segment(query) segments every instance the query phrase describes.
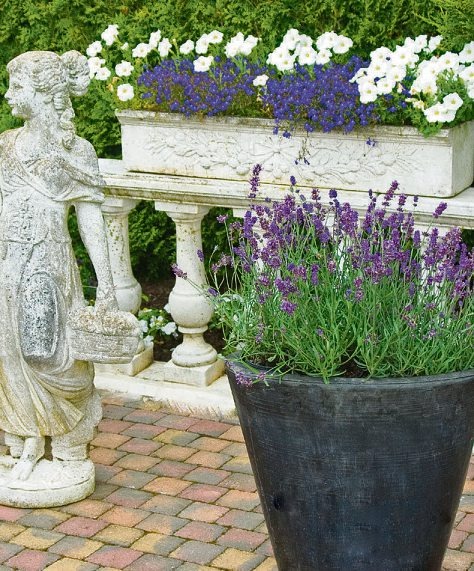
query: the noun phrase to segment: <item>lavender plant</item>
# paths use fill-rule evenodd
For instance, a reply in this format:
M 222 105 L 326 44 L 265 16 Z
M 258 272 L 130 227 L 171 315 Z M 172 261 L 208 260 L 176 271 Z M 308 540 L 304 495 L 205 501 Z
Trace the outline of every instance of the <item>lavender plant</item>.
M 415 228 L 413 209 L 407 209 L 407 196 L 396 193 L 399 185 L 394 181 L 387 193 L 378 197 L 370 191 L 366 211 L 360 214 L 348 203 L 340 203 L 336 191 L 331 190 L 327 206 L 316 188 L 309 197 L 299 192 L 294 179 L 290 192 L 283 201 L 270 203 L 258 199 L 260 165 L 256 165 L 251 183 L 251 205 L 242 222 L 235 222 L 228 226 L 229 239 L 233 245 L 231 254 L 222 254 L 212 267 L 213 274 L 218 277 L 223 267 L 230 270 L 230 278 L 225 286 L 217 281 L 208 292 L 226 334 L 226 353 L 240 352 L 242 359 L 273 368 L 279 372 L 295 372 L 324 377 L 326 381 L 337 375 L 357 377 L 394 377 L 438 374 L 474 368 L 474 299 L 473 294 L 474 254 L 462 243 L 460 230 L 454 227 L 443 237 L 435 226 L 423 233 Z M 447 206 L 442 202 L 433 214 L 434 223 Z

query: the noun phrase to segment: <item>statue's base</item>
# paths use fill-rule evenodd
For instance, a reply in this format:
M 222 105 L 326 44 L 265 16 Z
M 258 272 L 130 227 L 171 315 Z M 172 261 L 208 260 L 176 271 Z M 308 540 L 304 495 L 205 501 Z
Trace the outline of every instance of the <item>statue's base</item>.
M 23 508 L 46 508 L 66 505 L 83 499 L 94 491 L 95 483 L 95 476 L 94 465 L 90 460 L 76 461 L 65 461 L 55 460 L 51 461 L 43 459 L 39 461 L 28 479 L 24 481 L 10 479 L 11 471 L 17 460 L 9 456 L 1 456 L 0 461 L 0 505 Z

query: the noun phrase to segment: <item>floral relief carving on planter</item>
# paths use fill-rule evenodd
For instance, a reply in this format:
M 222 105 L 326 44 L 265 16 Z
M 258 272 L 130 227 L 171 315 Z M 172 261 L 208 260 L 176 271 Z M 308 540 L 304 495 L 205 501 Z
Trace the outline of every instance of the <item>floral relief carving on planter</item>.
M 290 176 L 295 176 L 301 185 L 361 191 L 369 190 L 382 191 L 396 178 L 399 182 L 405 194 L 446 197 L 454 196 L 472 184 L 474 173 L 474 122 L 466 123 L 427 138 L 411 127 L 375 127 L 346 134 L 333 132 L 329 133 L 294 134 L 288 138 L 272 134 L 274 124 L 271 120 L 233 117 L 205 118 L 187 118 L 182 115 L 139 111 L 122 111 L 117 113 L 122 126 L 122 146 L 124 163 L 128 170 L 134 171 L 230 180 L 247 180 L 253 164 L 260 163 L 263 167 L 261 181 L 287 183 Z
M 144 149 L 153 153 L 160 157 L 162 166 L 168 170 L 176 170 L 176 158 L 185 159 L 186 165 L 190 165 L 192 170 L 201 168 L 207 170 L 221 166 L 228 167 L 240 176 L 246 175 L 251 168 L 251 164 L 234 159 L 238 143 L 236 139 L 223 136 L 210 137 L 208 133 L 198 130 L 192 130 L 188 132 L 170 129 L 166 138 L 159 134 L 151 134 L 148 140 L 144 145 Z

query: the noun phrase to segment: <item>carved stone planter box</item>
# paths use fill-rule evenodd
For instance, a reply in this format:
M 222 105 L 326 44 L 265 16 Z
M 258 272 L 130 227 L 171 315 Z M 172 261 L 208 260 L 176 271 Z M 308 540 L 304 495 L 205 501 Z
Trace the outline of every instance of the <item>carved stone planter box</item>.
M 289 184 L 290 175 L 295 175 L 299 186 L 366 191 L 371 188 L 375 191 L 385 191 L 393 180 L 398 180 L 404 193 L 415 195 L 446 197 L 454 196 L 472 184 L 474 176 L 474 121 L 445 130 L 427 139 L 412 127 L 391 127 L 379 126 L 346 134 L 335 132 L 329 133 L 295 134 L 289 139 L 273 134 L 273 120 L 229 117 L 211 118 L 187 118 L 182 115 L 129 110 L 116 113 L 122 127 L 122 146 L 124 165 L 131 171 L 231 180 L 248 180 L 254 163 L 261 163 L 264 168 L 261 177 L 262 182 Z M 368 144 L 368 138 L 376 144 Z

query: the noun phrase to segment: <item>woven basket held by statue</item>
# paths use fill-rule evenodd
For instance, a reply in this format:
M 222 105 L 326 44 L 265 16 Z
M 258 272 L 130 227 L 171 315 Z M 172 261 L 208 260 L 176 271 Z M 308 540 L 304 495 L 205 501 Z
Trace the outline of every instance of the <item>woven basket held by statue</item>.
M 89 306 L 74 311 L 70 314 L 68 326 L 71 356 L 75 359 L 79 360 L 113 364 L 130 362 L 136 353 L 141 337 L 141 331 L 136 318 L 131 313 L 120 311 L 114 311 L 100 312 Z

